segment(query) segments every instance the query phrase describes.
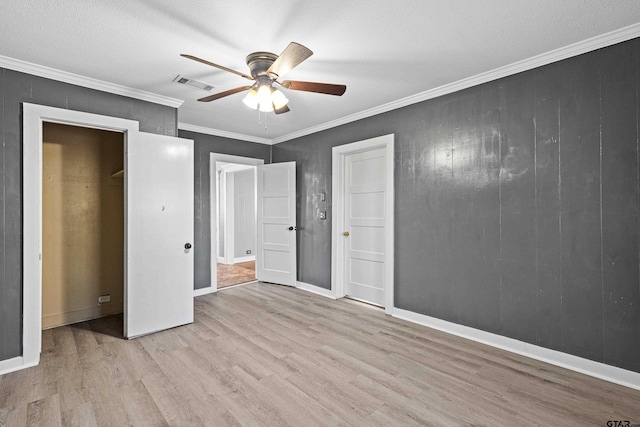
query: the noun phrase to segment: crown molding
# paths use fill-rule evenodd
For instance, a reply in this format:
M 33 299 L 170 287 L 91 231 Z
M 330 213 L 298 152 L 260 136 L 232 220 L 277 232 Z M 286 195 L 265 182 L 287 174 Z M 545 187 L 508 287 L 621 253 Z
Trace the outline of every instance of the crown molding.
M 273 145 L 302 137 L 370 117 L 438 97 L 522 72 L 527 71 L 546 65 L 636 38 L 640 36 L 640 23 L 632 25 L 560 48 L 498 68 L 463 79 L 429 90 L 331 121 L 271 139 L 261 138 L 239 134 L 228 134 L 227 132 L 208 128 L 181 124 L 178 126 L 189 126 L 194 129 L 183 129 L 208 134 L 222 136 Z
M 176 108 L 180 107 L 184 101 L 132 88 L 87 77 L 44 66 L 8 57 L 0 55 L 0 68 L 8 69 L 75 85 L 128 97 Z
M 272 145 L 298 138 L 387 112 L 455 92 L 505 77 L 546 65 L 602 48 L 633 39 L 640 36 L 640 23 L 632 25 L 560 48 L 498 68 L 463 79 L 423 92 L 394 101 L 335 120 L 272 139 Z
M 179 122 L 178 125 L 178 129 L 182 130 L 195 132 L 210 135 L 233 139 L 269 145 L 272 145 L 272 141 L 271 139 L 242 134 L 220 130 L 206 127 Z

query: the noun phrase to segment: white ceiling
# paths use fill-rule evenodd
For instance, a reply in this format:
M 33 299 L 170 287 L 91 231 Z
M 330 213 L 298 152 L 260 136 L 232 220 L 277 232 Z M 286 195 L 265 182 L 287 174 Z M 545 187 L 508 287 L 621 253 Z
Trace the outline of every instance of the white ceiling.
M 58 0 L 54 1 L 2 0 L 0 19 L 0 56 L 14 59 L 184 101 L 179 108 L 179 121 L 183 124 L 207 128 L 218 134 L 244 136 L 250 140 L 277 141 L 359 115 L 396 101 L 626 27 L 640 28 L 640 2 L 636 0 L 403 0 L 393 1 L 369 0 L 277 1 L 237 0 L 179 1 L 157 0 Z M 188 53 L 246 73 L 245 56 L 254 51 L 281 52 L 291 40 L 298 42 L 314 51 L 313 56 L 286 75 L 286 79 L 346 84 L 348 91 L 341 97 L 287 90 L 291 112 L 281 115 L 267 114 L 267 129 L 258 125 L 258 114 L 241 103 L 243 94 L 237 94 L 209 103 L 196 102 L 196 98 L 246 84 L 241 77 L 180 57 L 179 53 Z M 171 82 L 178 73 L 216 86 L 210 93 Z

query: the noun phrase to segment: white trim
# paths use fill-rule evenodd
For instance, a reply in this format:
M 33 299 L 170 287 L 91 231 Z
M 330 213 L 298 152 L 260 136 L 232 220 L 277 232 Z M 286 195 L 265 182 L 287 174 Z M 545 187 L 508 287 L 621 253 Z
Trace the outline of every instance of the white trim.
M 239 172 L 239 171 L 248 170 L 252 168 L 252 166 L 250 165 L 246 165 L 238 164 L 226 163 L 228 164 L 224 164 L 219 168 L 226 173 Z
M 215 241 L 216 247 L 216 252 L 219 263 L 228 264 L 227 256 L 226 241 L 228 234 L 226 228 L 226 210 L 227 194 L 226 175 L 222 169 L 218 170 L 218 165 L 216 161 L 215 168 L 215 177 L 211 175 L 210 185 L 215 186 L 215 192 L 209 191 L 213 198 L 215 194 L 215 218 L 213 217 L 214 213 L 211 210 L 211 227 L 213 227 L 215 221 L 215 230 L 216 236 L 223 235 L 222 248 L 222 256 L 219 251 L 220 245 L 217 236 Z M 217 280 L 211 280 L 215 288 L 217 285 Z M 212 240 L 211 245 L 215 244 Z M 213 168 L 213 164 L 209 165 Z
M 52 68 L 16 59 L 0 55 L 0 67 L 37 76 L 75 85 L 128 97 L 176 108 L 180 107 L 185 101 L 177 99 L 116 84 L 83 76 Z
M 387 243 L 385 250 L 385 296 L 384 303 L 385 313 L 392 314 L 394 305 L 394 208 L 395 201 L 394 191 L 394 134 L 389 134 L 332 148 L 332 190 L 333 194 L 332 217 L 332 239 L 331 264 L 332 290 L 336 298 L 341 298 L 345 296 L 344 275 L 344 255 L 343 245 L 339 244 L 343 241 L 342 232 L 344 228 L 344 164 L 346 155 L 382 148 L 386 148 L 385 165 L 386 180 L 385 197 L 387 201 L 385 219 L 385 238 Z
M 329 289 L 319 287 L 308 283 L 297 281 L 296 284 L 296 288 L 316 294 L 325 297 L 335 300 L 335 292 Z
M 204 134 L 239 140 L 250 142 L 258 143 L 268 145 L 272 145 L 273 143 L 271 139 L 259 137 L 237 133 L 221 130 L 206 127 L 184 123 L 182 122 L 178 122 L 178 129 L 188 131 Z
M 210 239 L 211 255 L 210 259 L 211 267 L 211 286 L 215 289 L 211 292 L 217 292 L 217 267 L 218 253 L 217 230 L 217 219 L 215 214 L 217 207 L 216 162 L 223 162 L 241 164 L 256 166 L 264 164 L 264 160 L 254 158 L 231 155 L 216 153 L 210 153 L 209 173 L 210 193 L 210 218 L 211 240 Z M 254 240 L 254 247 L 256 247 L 256 243 Z M 257 173 L 254 175 L 257 177 Z
M 640 373 L 635 372 L 593 361 L 554 350 L 535 345 L 465 326 L 424 315 L 401 309 L 395 307 L 394 317 L 435 329 L 454 335 L 527 357 L 584 374 L 634 389 L 640 390 Z
M 32 361 L 28 363 L 25 362 L 24 358 L 20 356 L 21 357 L 17 357 L 10 359 L 0 361 L 0 376 L 16 371 L 38 365 L 38 361 Z
M 99 305 L 97 306 L 66 312 L 54 314 L 42 317 L 42 326 L 43 330 L 82 322 L 122 313 L 121 309 L 115 306 L 111 307 Z
M 428 100 L 474 86 L 572 57 L 629 40 L 640 36 L 640 22 L 628 26 L 510 64 L 426 91 L 312 127 L 271 139 L 221 130 L 181 122 L 177 123 L 179 129 L 188 131 L 257 143 L 272 145 L 298 138 L 413 104 Z M 176 108 L 180 107 L 184 101 L 86 77 L 0 55 L 0 67 L 56 80 L 98 90 L 126 96 Z
M 255 261 L 255 255 L 249 255 L 249 256 L 234 258 L 233 260 L 233 264 L 251 261 Z
M 78 126 L 124 132 L 125 150 L 127 146 L 128 135 L 139 130 L 139 123 L 135 121 L 27 103 L 23 103 L 23 158 L 22 162 L 23 176 L 23 250 L 23 332 L 22 343 L 23 347 L 22 364 L 18 369 L 38 365 L 41 347 L 42 310 L 41 306 L 42 284 L 42 264 L 41 260 L 42 246 L 42 122 L 62 123 Z M 127 287 L 125 270 L 125 287 L 123 308 L 126 310 Z
M 331 121 L 272 139 L 270 144 L 276 144 L 298 138 L 366 118 L 445 95 L 465 89 L 552 63 L 632 39 L 640 36 L 640 22 L 623 28 L 566 46 L 482 73 L 413 95 Z
M 196 297 L 205 295 L 213 293 L 215 293 L 217 289 L 214 287 L 210 285 L 210 286 L 194 290 L 194 295 L 192 296 Z
M 563 60 L 629 40 L 640 36 L 640 22 L 629 26 L 544 53 L 453 82 L 378 106 L 337 119 L 271 139 L 263 138 L 181 123 L 178 124 L 179 129 L 190 130 L 195 132 L 272 145 L 284 142 L 319 132 L 421 102 L 512 75 Z

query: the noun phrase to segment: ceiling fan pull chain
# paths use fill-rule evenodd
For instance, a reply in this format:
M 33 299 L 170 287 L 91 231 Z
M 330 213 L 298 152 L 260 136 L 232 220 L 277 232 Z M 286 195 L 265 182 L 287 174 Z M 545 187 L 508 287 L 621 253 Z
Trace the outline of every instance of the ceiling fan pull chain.
M 264 125 L 264 127 L 265 131 L 266 131 L 268 127 L 267 124 L 267 113 L 265 112 L 263 112 L 258 109 L 258 120 L 257 125 L 259 126 Z M 264 116 L 264 121 L 263 119 Z

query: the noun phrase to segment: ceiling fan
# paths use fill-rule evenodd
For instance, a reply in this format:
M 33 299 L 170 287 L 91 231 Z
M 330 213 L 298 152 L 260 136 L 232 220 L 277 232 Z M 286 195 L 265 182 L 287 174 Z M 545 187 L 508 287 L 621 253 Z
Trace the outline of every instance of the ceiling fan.
M 249 91 L 243 101 L 249 107 L 265 112 L 274 111 L 277 115 L 290 111 L 287 105 L 288 100 L 282 92 L 275 86 L 279 86 L 286 89 L 341 96 L 347 90 L 345 85 L 289 80 L 279 81 L 285 74 L 311 56 L 313 52 L 299 43 L 291 42 L 279 56 L 268 52 L 255 52 L 248 55 L 246 61 L 250 71 L 250 75 L 223 66 L 188 54 L 180 54 L 184 57 L 240 76 L 256 83 L 239 87 L 198 99 L 202 102 L 210 102 L 240 92 Z

